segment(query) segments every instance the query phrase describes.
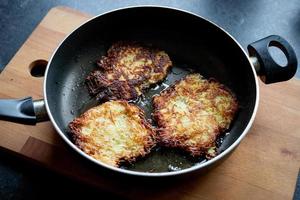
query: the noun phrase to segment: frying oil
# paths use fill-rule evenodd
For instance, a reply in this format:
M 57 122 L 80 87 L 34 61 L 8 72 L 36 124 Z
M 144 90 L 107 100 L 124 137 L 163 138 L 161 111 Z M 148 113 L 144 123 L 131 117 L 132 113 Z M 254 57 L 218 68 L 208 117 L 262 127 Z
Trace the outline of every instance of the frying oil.
M 155 147 L 155 149 L 148 155 L 144 158 L 139 158 L 136 163 L 123 165 L 122 168 L 137 171 L 159 172 L 178 171 L 187 168 L 206 161 L 205 157 L 194 158 L 182 151 L 175 149 L 166 148 L 162 147 Z M 152 118 L 151 113 L 153 113 L 152 100 L 153 97 L 169 87 L 182 78 L 191 73 L 195 71 L 194 70 L 185 66 L 178 67 L 175 63 L 170 72 L 166 78 L 161 82 L 157 84 L 153 85 L 148 89 L 136 100 L 131 102 L 141 107 L 145 112 L 145 116 L 150 122 L 154 122 Z M 151 124 L 155 127 L 155 122 Z
M 123 168 L 136 171 L 159 172 L 178 171 L 207 161 L 205 157 L 195 158 L 180 150 L 161 147 L 158 146 L 154 148 L 150 154 L 143 158 L 139 158 L 135 163 L 131 164 L 125 164 L 120 167 Z M 193 73 L 195 70 L 185 65 L 177 65 L 175 62 L 173 66 L 167 77 L 161 82 L 153 85 L 148 89 L 137 99 L 130 102 L 135 104 L 141 108 L 145 111 L 145 116 L 152 124 L 155 128 L 155 123 L 151 115 L 153 112 L 152 102 L 152 98 L 157 95 L 162 91 L 168 88 L 172 85 L 177 81 L 184 77 L 188 74 Z M 71 117 L 77 116 L 91 108 L 95 106 L 99 105 L 99 103 L 95 98 L 91 98 L 81 97 L 82 96 L 88 96 L 87 91 L 83 90 L 81 91 L 85 94 L 77 97 L 80 103 L 75 104 L 81 106 L 75 107 L 70 111 Z M 75 84 L 73 88 L 71 88 L 72 91 L 78 88 L 84 88 L 84 82 Z M 223 141 L 222 136 L 217 142 L 217 146 L 220 146 Z

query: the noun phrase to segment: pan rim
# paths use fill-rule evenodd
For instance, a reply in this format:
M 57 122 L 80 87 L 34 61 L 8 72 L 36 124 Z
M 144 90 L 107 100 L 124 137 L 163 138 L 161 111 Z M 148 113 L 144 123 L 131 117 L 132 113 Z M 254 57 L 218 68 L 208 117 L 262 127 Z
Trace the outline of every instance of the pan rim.
M 139 5 L 137 6 L 128 6 L 111 10 L 95 16 L 79 25 L 64 38 L 53 52 L 50 58 L 46 68 L 44 81 L 43 85 L 43 89 L 45 102 L 45 106 L 49 117 L 55 129 L 62 139 L 74 150 L 80 155 L 96 164 L 108 169 L 115 171 L 119 173 L 137 176 L 148 177 L 161 177 L 181 175 L 195 171 L 213 164 L 220 160 L 235 149 L 247 134 L 252 126 L 258 109 L 259 101 L 259 89 L 258 80 L 255 69 L 250 59 L 250 58 L 246 52 L 235 38 L 225 30 L 215 23 L 199 15 L 189 11 L 182 9 L 169 6 L 147 5 Z M 138 8 L 160 8 L 178 11 L 191 15 L 195 16 L 213 25 L 218 28 L 230 37 L 238 46 L 245 56 L 249 63 L 251 67 L 253 74 L 255 83 L 256 97 L 254 108 L 250 119 L 247 125 L 239 137 L 226 149 L 214 158 L 203 163 L 199 164 L 193 166 L 182 170 L 170 172 L 145 172 L 135 171 L 113 167 L 93 158 L 85 153 L 74 144 L 63 132 L 57 124 L 54 118 L 51 113 L 47 96 L 47 79 L 49 71 L 50 66 L 54 57 L 55 57 L 56 53 L 63 43 L 75 32 L 82 26 L 99 17 L 104 15 L 118 11 L 129 9 L 135 9 Z

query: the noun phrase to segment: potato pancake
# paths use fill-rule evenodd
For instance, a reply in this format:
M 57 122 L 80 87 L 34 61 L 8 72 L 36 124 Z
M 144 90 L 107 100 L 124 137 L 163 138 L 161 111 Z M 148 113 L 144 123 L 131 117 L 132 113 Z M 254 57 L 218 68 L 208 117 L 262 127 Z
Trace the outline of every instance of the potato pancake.
M 187 75 L 187 76 L 176 83 L 153 98 L 154 114 L 154 118 L 156 121 L 159 128 L 158 133 L 158 139 L 161 144 L 168 147 L 173 147 L 182 149 L 188 152 L 193 156 L 199 156 L 203 155 L 210 159 L 216 155 L 215 142 L 219 134 L 228 129 L 238 109 L 238 104 L 236 98 L 230 90 L 215 80 L 207 80 L 197 73 Z
M 74 119 L 69 125 L 75 144 L 87 154 L 104 163 L 117 167 L 123 162 L 133 162 L 138 157 L 142 157 L 149 153 L 151 149 L 155 146 L 155 131 L 145 118 L 144 113 L 140 108 L 125 101 L 109 101 L 100 105 L 90 109 L 77 118 Z
M 163 51 L 138 44 L 134 42 L 117 42 L 111 46 L 111 47 L 108 51 L 107 56 L 103 56 L 97 63 L 100 69 L 93 72 L 86 78 L 86 82 L 90 94 L 97 97 L 98 99 L 111 100 L 123 99 L 124 100 L 130 100 L 135 99 L 142 94 L 143 90 L 150 87 L 150 85 L 162 81 L 166 76 L 172 64 L 172 63 L 168 55 Z

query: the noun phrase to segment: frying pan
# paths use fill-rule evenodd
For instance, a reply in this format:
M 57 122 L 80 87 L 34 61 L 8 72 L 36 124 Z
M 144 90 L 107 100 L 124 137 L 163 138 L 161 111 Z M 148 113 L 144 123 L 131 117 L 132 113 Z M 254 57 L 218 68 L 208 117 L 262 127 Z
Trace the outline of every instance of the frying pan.
M 102 167 L 126 174 L 153 177 L 169 176 L 183 174 L 193 171 L 201 171 L 214 165 L 225 159 L 238 145 L 245 136 L 252 124 L 258 108 L 259 96 L 259 88 L 257 74 L 266 84 L 288 80 L 293 77 L 297 69 L 297 59 L 292 47 L 282 37 L 273 35 L 248 45 L 249 56 L 232 36 L 215 24 L 197 15 L 184 11 L 172 8 L 148 6 L 122 8 L 97 16 L 81 25 L 65 38 L 54 52 L 47 65 L 44 81 L 44 100 L 34 100 L 30 97 L 22 99 L 0 99 L 0 116 L 1 120 L 7 120 L 25 124 L 32 124 L 50 119 L 57 132 L 68 145 L 80 155 Z M 151 97 L 166 88 L 177 80 L 192 72 L 198 72 L 207 78 L 213 77 L 228 87 L 236 94 L 239 104 L 239 111 L 229 130 L 220 137 L 217 142 L 218 148 L 218 155 L 209 161 L 202 158 L 191 158 L 184 153 L 173 149 L 158 147 L 147 157 L 139 160 L 134 164 L 118 168 L 107 165 L 87 155 L 74 145 L 68 132 L 68 123 L 88 109 L 98 104 L 97 100 L 90 96 L 84 83 L 85 77 L 92 71 L 96 69 L 96 60 L 100 58 L 115 41 L 135 41 L 150 44 L 166 51 L 170 56 L 173 63 L 173 68 L 164 81 L 145 91 L 144 95 L 134 102 L 145 110 L 147 118 L 151 118 L 152 107 L 151 102 Z M 270 46 L 275 46 L 282 50 L 287 59 L 287 64 L 283 67 L 275 62 L 269 52 Z

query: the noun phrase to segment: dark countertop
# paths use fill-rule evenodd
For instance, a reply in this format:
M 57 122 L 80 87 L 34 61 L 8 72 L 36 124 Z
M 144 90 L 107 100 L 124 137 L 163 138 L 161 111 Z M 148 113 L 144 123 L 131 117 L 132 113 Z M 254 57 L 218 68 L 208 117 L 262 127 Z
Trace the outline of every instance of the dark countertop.
M 287 39 L 295 49 L 296 53 L 300 57 L 300 44 L 299 40 L 300 32 L 300 0 L 294 0 L 285 1 L 281 0 L 254 0 L 250 1 L 238 0 L 217 0 L 213 1 L 205 0 L 200 1 L 196 0 L 183 1 L 181 0 L 167 0 L 163 1 L 153 0 L 116 0 L 112 1 L 108 0 L 91 0 L 87 1 L 57 0 L 50 1 L 44 0 L 39 1 L 29 0 L 17 0 L 13 1 L 5 0 L 0 0 L 0 25 L 1 29 L 0 36 L 0 72 L 20 47 L 36 26 L 51 8 L 58 5 L 65 5 L 90 14 L 96 15 L 109 10 L 126 6 L 143 4 L 164 5 L 184 9 L 198 14 L 216 23 L 233 35 L 242 46 L 246 49 L 247 45 L 252 42 L 269 35 L 274 34 L 280 35 Z M 84 197 L 86 198 L 99 195 L 103 196 L 105 193 L 87 187 L 45 170 L 22 161 L 0 150 L 0 199 L 35 199 L 66 196 L 71 197 Z M 300 196 L 300 181 L 295 192 Z M 298 70 L 297 77 L 300 77 L 300 70 Z

